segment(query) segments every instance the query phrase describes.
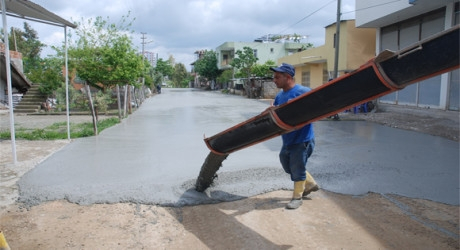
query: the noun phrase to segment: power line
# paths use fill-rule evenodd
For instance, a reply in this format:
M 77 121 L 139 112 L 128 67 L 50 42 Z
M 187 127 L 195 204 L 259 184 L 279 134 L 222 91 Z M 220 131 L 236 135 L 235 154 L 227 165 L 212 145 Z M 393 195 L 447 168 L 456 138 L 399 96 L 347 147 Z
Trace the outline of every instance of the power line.
M 332 0 L 330 1 L 316 10 L 304 17 L 298 21 L 292 24 L 281 31 L 274 34 L 281 34 L 290 28 L 300 23 L 306 19 L 310 17 L 321 10 L 325 8 L 330 4 L 338 0 Z M 392 1 L 374 5 L 373 6 L 369 6 L 365 8 L 360 9 L 356 9 L 352 11 L 345 12 L 341 12 L 340 15 L 348 14 L 351 13 L 363 10 L 381 6 L 387 5 L 392 3 L 402 1 L 400 0 L 394 0 Z M 267 38 L 268 40 L 268 35 Z M 256 47 L 258 46 L 257 44 Z
M 333 2 L 337 0 L 331 0 L 331 1 L 327 3 L 318 9 L 304 17 L 298 21 L 291 25 L 287 27 L 283 30 L 277 33 L 274 34 L 281 34 L 285 31 L 292 27 L 308 18 L 313 15 L 319 11 L 323 9 Z M 269 39 L 268 35 L 267 38 L 268 39 Z
M 279 32 L 280 34 L 290 28 L 298 24 L 311 16 L 319 11 L 323 9 L 336 0 L 332 0 L 313 12 L 309 14 L 293 24 L 289 26 L 280 32 Z M 392 3 L 402 1 L 400 0 L 393 0 L 393 1 L 382 3 L 371 6 L 365 7 L 367 8 L 358 9 L 352 10 L 354 11 L 343 12 L 340 14 L 347 14 L 363 10 L 381 6 L 387 5 Z
M 295 23 L 289 26 L 283 30 L 278 33 L 281 34 L 288 29 L 303 21 L 319 11 L 323 9 L 328 5 L 337 0 L 333 0 L 329 2 L 313 12 L 304 17 Z
M 142 42 L 141 41 L 142 46 L 142 53 L 144 53 L 144 48 L 145 44 L 147 44 L 152 42 L 154 41 L 145 41 L 145 39 L 148 39 L 144 36 L 148 33 L 142 32 L 141 31 L 142 37 L 141 36 Z

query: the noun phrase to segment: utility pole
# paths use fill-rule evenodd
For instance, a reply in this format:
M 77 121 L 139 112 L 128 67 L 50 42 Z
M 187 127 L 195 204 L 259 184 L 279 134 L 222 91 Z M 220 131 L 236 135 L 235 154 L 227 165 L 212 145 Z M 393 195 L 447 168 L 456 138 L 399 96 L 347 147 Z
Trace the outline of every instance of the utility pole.
M 147 38 L 144 36 L 148 33 L 142 32 L 141 31 L 142 37 L 141 36 L 142 42 L 141 41 L 142 46 L 142 54 L 144 57 L 145 51 L 145 44 L 147 44 L 152 42 L 154 41 L 145 41 Z
M 146 36 L 145 38 L 146 33 L 145 32 L 141 32 L 142 36 L 141 38 L 142 40 L 142 56 L 143 60 L 142 62 L 143 66 L 143 70 L 144 70 L 144 67 L 145 53 L 144 49 L 145 43 Z M 142 77 L 142 85 L 146 84 L 145 83 L 145 80 L 144 73 L 143 71 Z
M 145 53 L 144 48 L 144 47 L 146 43 L 145 41 L 146 37 L 145 38 L 146 33 L 145 32 L 141 32 L 142 36 L 141 38 L 142 40 L 142 44 L 141 42 L 142 46 L 142 54 L 144 57 L 144 51 Z
M 148 33 L 142 32 L 141 31 L 142 37 L 141 36 L 142 42 L 141 41 L 142 46 L 142 52 L 143 62 L 144 64 L 145 56 L 145 44 L 151 43 L 153 41 L 147 41 L 146 43 L 145 39 L 147 39 L 145 35 Z M 145 82 L 145 79 L 143 75 L 142 80 L 142 84 L 146 83 Z
M 337 10 L 336 29 L 335 46 L 335 50 L 334 69 L 334 76 L 333 74 L 334 79 L 338 77 L 338 70 L 339 52 L 340 34 L 340 30 L 341 12 L 341 0 L 337 0 Z

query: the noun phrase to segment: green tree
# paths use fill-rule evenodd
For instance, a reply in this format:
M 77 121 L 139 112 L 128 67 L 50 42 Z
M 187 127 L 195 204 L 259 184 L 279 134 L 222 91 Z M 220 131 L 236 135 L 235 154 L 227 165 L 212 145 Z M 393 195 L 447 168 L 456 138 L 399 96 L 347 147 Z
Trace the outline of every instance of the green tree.
M 188 86 L 190 79 L 190 75 L 187 71 L 184 65 L 185 64 L 179 63 L 174 66 L 174 72 L 172 78 L 173 86 L 176 87 L 183 88 L 188 87 Z
M 217 77 L 222 74 L 222 70 L 219 70 L 217 64 L 218 62 L 216 53 L 213 51 L 208 51 L 206 50 L 203 55 L 203 57 L 196 61 L 195 64 L 194 68 L 197 73 L 202 77 L 206 78 L 207 80 L 216 81 Z
M 238 50 L 234 53 L 238 56 L 234 58 L 230 64 L 233 67 L 238 70 L 237 75 L 239 77 L 246 77 L 249 79 L 251 75 L 252 71 L 252 67 L 255 65 L 258 60 L 259 59 L 255 57 L 254 52 L 252 48 L 245 46 L 247 47 L 243 47 L 243 51 L 239 50 Z
M 23 58 L 24 73 L 31 81 L 35 82 L 34 80 L 29 77 L 29 73 L 34 70 L 39 70 L 41 66 L 40 54 L 42 49 L 47 46 L 39 41 L 38 33 L 26 22 L 23 22 L 23 27 L 24 31 L 18 28 L 12 27 L 8 38 L 10 50 L 17 51 L 22 54 Z M 42 81 L 35 81 L 38 82 Z M 3 29 L 2 32 L 3 35 Z
M 155 69 L 156 74 L 161 74 L 162 76 L 166 76 L 171 79 L 174 72 L 174 68 L 170 61 L 170 60 L 165 61 L 161 58 L 160 57 L 157 61 Z
M 22 52 L 27 58 L 34 59 L 40 58 L 40 54 L 42 50 L 46 45 L 40 42 L 39 39 L 37 31 L 36 31 L 26 22 L 24 22 L 24 33 L 21 35 L 23 36 L 25 40 L 25 44 L 24 51 Z
M 126 34 L 133 33 L 129 29 L 131 23 L 126 24 L 126 17 L 123 17 L 121 21 L 118 25 L 109 23 L 109 19 L 105 20 L 98 16 L 94 21 L 90 19 L 86 22 L 83 21 L 79 23 L 76 32 L 78 39 L 76 42 L 69 41 L 69 56 L 71 64 L 77 71 L 77 75 L 91 86 L 100 89 L 104 90 L 118 84 L 123 84 L 138 85 L 138 78 L 143 74 L 142 57 L 134 48 L 131 38 Z
M 229 82 L 233 77 L 233 70 L 231 69 L 227 69 L 229 70 L 224 70 L 217 79 L 218 85 L 219 83 L 222 89 L 222 84 L 225 84 Z
M 310 48 L 312 48 L 315 46 L 311 43 L 307 43 L 306 45 L 301 45 L 303 46 L 299 49 L 302 51 L 306 50 Z
M 62 73 L 64 62 L 63 57 L 48 57 L 40 60 L 38 65 L 37 63 L 37 67 L 31 68 L 27 76 L 30 80 L 35 83 L 40 83 L 39 88 L 40 92 L 50 97 L 55 95 L 55 91 L 65 83 L 65 79 Z
M 117 85 L 139 86 L 138 79 L 143 75 L 143 57 L 134 49 L 131 38 L 127 35 L 133 32 L 128 29 L 133 21 L 127 22 L 127 17 L 123 16 L 122 20 L 117 24 L 110 23 L 109 20 L 98 17 L 95 20 L 91 19 L 79 23 L 76 32 L 78 39 L 69 41 L 69 52 L 70 66 L 76 70 L 77 76 L 87 84 L 86 90 L 88 94 L 89 103 L 92 112 L 95 134 L 97 134 L 97 118 L 91 96 L 89 86 L 105 91 L 105 90 Z M 130 103 L 129 101 L 124 103 Z
M 154 70 L 152 66 L 148 60 L 144 57 L 143 60 L 143 69 L 144 85 L 149 87 L 149 88 L 153 89 L 153 84 Z
M 257 64 L 253 66 L 252 70 L 252 74 L 253 74 L 258 77 L 268 77 L 272 76 L 272 72 L 270 69 L 270 67 L 276 66 L 276 63 L 274 61 L 270 60 L 267 60 L 263 65 Z
M 238 50 L 234 53 L 238 56 L 234 58 L 230 64 L 233 67 L 239 71 L 234 75 L 237 77 L 247 77 L 247 80 L 244 85 L 245 91 L 246 89 L 247 96 L 251 97 L 252 95 L 252 89 L 250 85 L 250 79 L 252 71 L 252 68 L 256 65 L 258 58 L 255 57 L 253 49 L 249 47 L 243 47 L 243 51 L 239 50 Z
M 153 76 L 153 85 L 154 85 L 153 87 L 152 85 L 152 90 L 154 86 L 160 85 L 161 86 L 163 82 L 164 76 L 160 73 L 155 73 Z

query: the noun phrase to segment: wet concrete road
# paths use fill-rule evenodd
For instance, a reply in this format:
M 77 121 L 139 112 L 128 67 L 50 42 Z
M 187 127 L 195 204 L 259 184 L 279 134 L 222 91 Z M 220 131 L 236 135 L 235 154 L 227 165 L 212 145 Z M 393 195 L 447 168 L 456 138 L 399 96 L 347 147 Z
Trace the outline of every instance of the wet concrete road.
M 241 198 L 279 189 L 292 189 L 292 183 L 279 165 L 278 156 L 281 141 L 279 137 L 233 153 L 224 161 L 214 185 L 202 193 L 194 191 L 195 180 L 209 151 L 203 140 L 204 134 L 209 137 L 258 114 L 268 107 L 268 102 L 247 99 L 242 97 L 187 89 L 164 89 L 160 95 L 147 99 L 137 111 L 118 125 L 104 131 L 97 137 L 77 139 L 48 158 L 22 177 L 20 181 L 20 200 L 32 205 L 51 200 L 64 199 L 81 204 L 128 202 L 150 204 L 172 205 L 176 206 L 236 200 Z M 361 121 L 320 121 L 315 123 L 316 147 L 307 167 L 323 189 L 344 194 L 361 195 L 369 192 L 397 194 L 414 198 L 421 198 L 454 205 L 459 205 L 459 146 L 457 142 L 424 134 L 396 129 Z

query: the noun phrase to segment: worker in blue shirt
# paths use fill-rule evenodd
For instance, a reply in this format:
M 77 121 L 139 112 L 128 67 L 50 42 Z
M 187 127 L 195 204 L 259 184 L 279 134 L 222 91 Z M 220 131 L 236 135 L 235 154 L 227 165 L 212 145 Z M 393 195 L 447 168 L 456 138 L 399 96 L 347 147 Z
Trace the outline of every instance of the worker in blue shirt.
M 302 205 L 302 198 L 315 191 L 319 190 L 319 187 L 313 178 L 306 169 L 306 164 L 314 149 L 315 145 L 314 133 L 312 124 L 307 124 L 304 127 L 282 135 L 283 144 L 279 154 L 280 161 L 283 168 L 286 173 L 290 174 L 291 179 L 294 183 L 294 189 L 292 199 L 286 206 L 287 209 L 296 209 Z M 295 68 L 289 64 L 284 63 L 278 67 L 271 67 L 270 70 L 274 71 L 274 81 L 277 87 L 282 89 L 275 98 L 273 105 L 278 106 L 287 102 L 290 100 L 311 90 L 310 88 L 300 85 L 295 83 L 294 77 L 295 73 Z

